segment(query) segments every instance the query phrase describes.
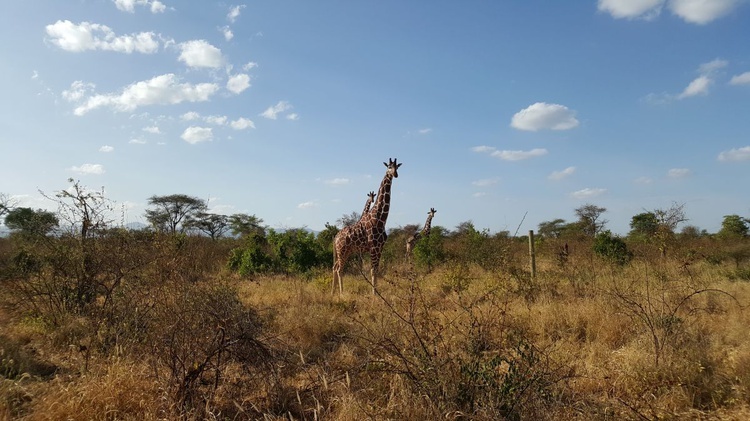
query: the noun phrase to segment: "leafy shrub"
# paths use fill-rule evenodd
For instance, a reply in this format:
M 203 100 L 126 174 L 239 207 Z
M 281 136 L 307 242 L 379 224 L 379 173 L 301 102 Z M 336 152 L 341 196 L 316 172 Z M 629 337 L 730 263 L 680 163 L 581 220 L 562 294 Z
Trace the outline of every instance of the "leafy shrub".
M 626 244 L 621 238 L 613 234 L 608 230 L 598 234 L 595 238 L 593 249 L 595 254 L 617 265 L 625 265 L 629 263 L 633 257 Z

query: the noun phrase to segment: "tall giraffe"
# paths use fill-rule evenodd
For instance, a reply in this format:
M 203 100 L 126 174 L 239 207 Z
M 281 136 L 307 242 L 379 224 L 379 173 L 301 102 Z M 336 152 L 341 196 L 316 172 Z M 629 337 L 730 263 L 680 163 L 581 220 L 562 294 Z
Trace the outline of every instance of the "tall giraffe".
M 370 212 L 364 212 L 360 220 L 354 224 L 343 228 L 336 236 L 334 240 L 334 255 L 332 293 L 335 293 L 337 283 L 339 288 L 339 293 L 343 295 L 343 286 L 341 278 L 341 271 L 349 256 L 355 252 L 369 252 L 371 259 L 370 277 L 373 295 L 376 291 L 378 268 L 383 246 L 387 238 L 385 227 L 390 208 L 390 195 L 393 179 L 398 177 L 397 169 L 403 164 L 397 163 L 397 159 L 389 159 L 389 163 L 384 163 L 387 169 L 377 194 L 377 199 Z
M 414 247 L 416 243 L 420 238 L 429 236 L 431 229 L 431 222 L 436 212 L 435 208 L 431 208 L 429 212 L 423 228 L 421 232 L 417 232 L 412 235 L 407 239 L 406 246 L 406 256 L 407 260 L 409 260 Z

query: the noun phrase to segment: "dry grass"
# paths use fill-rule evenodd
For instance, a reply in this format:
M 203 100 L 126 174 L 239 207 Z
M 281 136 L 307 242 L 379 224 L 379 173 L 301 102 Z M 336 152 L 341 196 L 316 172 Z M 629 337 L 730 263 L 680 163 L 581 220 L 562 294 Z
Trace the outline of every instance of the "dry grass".
M 139 278 L 138 288 L 124 289 L 101 319 L 73 315 L 51 326 L 20 312 L 0 311 L 0 345 L 6 357 L 0 390 L 0 419 L 54 420 L 247 419 L 325 419 L 329 420 L 392 419 L 647 419 L 741 420 L 750 418 L 750 313 L 750 283 L 730 279 L 734 267 L 697 262 L 686 269 L 679 261 L 637 261 L 624 269 L 602 265 L 586 255 L 573 255 L 565 268 L 541 255 L 538 278 L 531 280 L 518 261 L 505 270 L 488 271 L 472 264 L 444 264 L 427 273 L 401 263 L 386 268 L 377 297 L 359 274 L 344 276 L 345 295 L 331 295 L 328 272 L 302 277 L 266 276 L 247 281 L 222 272 L 199 281 L 157 283 Z M 222 304 L 235 299 L 257 316 L 257 348 L 234 348 L 227 319 L 244 314 L 240 309 L 226 310 Z M 191 401 L 177 400 L 180 378 L 170 371 L 168 358 L 195 359 L 177 374 L 188 377 L 199 362 L 207 363 L 190 385 Z M 175 327 L 171 315 L 178 315 L 190 326 Z M 249 340 L 238 324 L 237 340 Z M 44 374 L 43 365 L 55 367 L 54 374 Z M 208 294 L 206 299 L 190 299 L 197 294 Z

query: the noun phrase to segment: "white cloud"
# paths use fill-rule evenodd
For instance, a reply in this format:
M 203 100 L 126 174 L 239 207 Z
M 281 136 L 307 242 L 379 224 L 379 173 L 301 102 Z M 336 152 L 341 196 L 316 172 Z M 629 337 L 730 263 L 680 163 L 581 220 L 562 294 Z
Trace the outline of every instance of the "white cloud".
M 547 154 L 548 152 L 546 149 L 537 148 L 527 151 L 496 150 L 489 155 L 503 160 L 512 161 L 524 160 L 530 158 L 542 156 Z
M 345 185 L 350 183 L 350 180 L 347 178 L 333 178 L 335 179 L 325 180 L 324 182 L 325 184 L 334 185 Z
M 732 85 L 750 85 L 750 71 L 749 71 L 732 77 L 729 83 Z
M 704 63 L 699 66 L 699 73 L 705 75 L 709 75 L 713 74 L 719 70 L 729 65 L 728 61 L 721 59 L 717 58 L 710 62 Z
M 233 32 L 231 30 L 228 26 L 225 26 L 220 29 L 226 41 L 230 41 L 234 36 Z
M 237 130 L 241 130 L 249 128 L 255 129 L 255 125 L 254 122 L 248 119 L 244 118 L 238 118 L 237 120 L 231 121 L 230 125 L 233 129 Z
M 488 194 L 485 192 L 476 192 L 472 194 L 472 197 L 478 198 L 486 196 Z
M 500 180 L 498 177 L 494 177 L 496 178 L 483 179 L 477 180 L 472 182 L 471 184 L 478 187 L 485 187 L 497 184 Z
M 200 117 L 199 113 L 192 111 L 191 112 L 187 112 L 181 115 L 180 117 L 182 120 L 189 121 L 195 120 L 200 118 Z
M 299 120 L 299 118 L 298 114 L 294 113 L 291 113 L 284 117 L 288 120 L 292 120 L 293 121 Z
M 195 144 L 206 141 L 211 141 L 213 137 L 212 129 L 203 127 L 191 126 L 186 128 L 181 137 L 184 141 L 191 144 Z
M 638 18 L 651 19 L 658 16 L 663 6 L 664 0 L 598 0 L 598 11 L 609 13 L 613 18 L 626 18 L 631 19 Z
M 208 116 L 204 117 L 204 119 L 207 123 L 221 126 L 225 125 L 228 119 L 226 116 Z
M 176 104 L 183 102 L 197 102 L 206 101 L 219 89 L 217 84 L 209 83 L 202 83 L 194 85 L 187 83 L 179 83 L 174 74 L 159 75 L 147 81 L 142 81 L 132 84 L 125 88 L 121 94 L 98 94 L 90 97 L 81 105 L 74 110 L 75 115 L 81 116 L 92 110 L 103 107 L 110 107 L 118 111 L 132 111 L 141 106 Z
M 702 25 L 710 22 L 728 14 L 736 8 L 739 4 L 741 0 L 669 0 L 669 7 L 672 12 L 683 19 L 687 22 Z
M 142 130 L 149 133 L 156 134 L 161 134 L 159 127 L 155 126 L 151 126 L 147 127 L 144 127 Z
M 317 207 L 317 205 L 316 203 L 312 201 L 307 201 L 309 202 L 304 202 L 297 205 L 297 208 L 302 209 L 307 209 Z
M 561 171 L 553 171 L 548 177 L 549 179 L 554 180 L 561 180 L 571 175 L 576 171 L 576 167 L 572 166 L 568 167 Z
M 243 65 L 242 69 L 246 71 L 250 70 L 256 67 L 258 67 L 258 64 L 254 62 L 248 62 L 247 64 Z
M 132 139 L 127 143 L 133 144 L 137 144 L 142 145 L 140 144 L 144 144 L 148 143 L 144 140 L 136 138 Z
M 85 83 L 81 81 L 75 81 L 71 84 L 71 88 L 62 92 L 63 98 L 70 102 L 76 102 L 82 99 L 86 94 L 94 89 L 96 86 L 90 83 Z
M 129 35 L 117 36 L 108 26 L 87 22 L 83 22 L 77 25 L 68 20 L 59 20 L 55 23 L 46 26 L 46 32 L 53 44 L 64 50 L 74 52 L 81 52 L 89 50 L 102 50 L 126 53 L 138 52 L 148 54 L 158 52 L 159 42 L 155 39 L 156 35 L 152 32 L 143 32 Z
M 292 106 L 286 101 L 279 101 L 277 104 L 268 108 L 262 113 L 260 115 L 265 118 L 275 120 L 277 119 L 278 114 L 282 113 L 292 108 Z
M 575 117 L 575 112 L 562 105 L 556 104 L 550 104 L 542 102 L 538 102 L 516 113 L 512 118 L 511 123 L 511 127 L 521 130 L 536 131 L 545 129 L 558 130 L 566 130 L 571 129 L 579 125 L 578 121 Z
M 37 71 L 35 70 L 33 70 L 32 74 L 31 79 L 34 80 L 38 79 L 39 75 Z
M 496 149 L 495 147 L 487 146 L 481 145 L 483 146 L 476 146 L 471 148 L 472 152 L 483 153 L 490 153 L 495 151 Z
M 601 188 L 585 188 L 571 193 L 571 196 L 577 199 L 588 199 L 596 197 L 606 193 L 607 189 Z
M 668 177 L 671 178 L 675 179 L 684 178 L 690 175 L 692 171 L 686 168 L 673 168 L 675 169 L 670 169 L 667 174 Z
M 239 16 L 241 11 L 245 6 L 246 5 L 237 5 L 239 6 L 234 6 L 232 7 L 227 15 L 227 20 L 232 23 L 234 23 Z
M 598 10 L 609 14 L 615 18 L 623 18 L 632 19 L 641 18 L 647 20 L 651 20 L 659 16 L 660 12 L 666 5 L 672 13 L 687 22 L 701 25 L 709 23 L 730 13 L 740 4 L 742 0 L 598 0 Z
M 239 94 L 251 86 L 250 81 L 249 75 L 245 74 L 238 74 L 230 77 L 227 82 L 226 87 L 229 91 L 235 94 Z
M 650 184 L 654 181 L 650 178 L 645 176 L 643 176 L 634 180 L 636 183 L 641 184 Z
M 726 151 L 722 151 L 718 156 L 718 161 L 746 161 L 750 160 L 750 146 L 746 146 L 744 147 L 736 148 Z
M 705 76 L 700 76 L 692 81 L 683 91 L 683 92 L 678 95 L 677 99 L 682 99 L 694 96 L 701 95 L 707 95 L 712 81 L 709 77 L 704 75 Z
M 433 129 L 431 128 L 423 128 L 418 130 L 418 134 L 423 135 L 425 135 L 431 133 Z
M 218 68 L 222 66 L 224 61 L 221 50 L 204 40 L 194 40 L 178 44 L 181 51 L 178 59 L 190 67 L 214 68 Z
M 113 151 L 114 149 L 114 147 L 108 145 L 104 145 L 99 148 L 99 152 L 101 152 L 108 153 Z
M 153 13 L 160 13 L 165 11 L 166 7 L 163 3 L 158 0 L 113 0 L 116 6 L 119 10 L 124 11 L 131 13 L 134 13 L 136 5 L 141 6 L 149 6 L 150 11 Z
M 104 167 L 100 164 L 91 164 L 87 163 L 80 166 L 74 166 L 69 168 L 69 170 L 79 174 L 92 174 L 97 175 L 105 173 Z

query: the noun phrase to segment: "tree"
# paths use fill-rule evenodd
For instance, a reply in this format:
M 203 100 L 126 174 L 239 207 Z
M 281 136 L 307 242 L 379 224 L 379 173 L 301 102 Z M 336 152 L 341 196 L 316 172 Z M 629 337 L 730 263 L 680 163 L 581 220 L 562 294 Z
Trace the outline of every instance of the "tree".
M 243 237 L 249 236 L 255 234 L 262 236 L 265 236 L 265 228 L 262 224 L 264 220 L 254 215 L 250 215 L 242 213 L 237 213 L 228 217 L 228 225 L 233 235 Z
M 54 213 L 40 209 L 36 210 L 26 207 L 13 208 L 8 212 L 5 218 L 5 225 L 12 230 L 20 231 L 22 234 L 30 236 L 44 236 L 58 226 L 59 222 L 58 218 Z
M 626 244 L 622 239 L 617 236 L 612 234 L 608 229 L 596 235 L 593 250 L 597 255 L 615 264 L 622 266 L 630 262 L 632 258 L 632 254 L 628 249 Z
M 336 221 L 336 226 L 343 228 L 354 224 L 360 220 L 361 214 L 355 211 L 354 211 L 349 214 L 345 214 Z
M 655 213 L 653 212 L 645 212 L 633 216 L 630 223 L 631 230 L 629 234 L 630 236 L 644 239 L 649 239 L 654 236 L 655 236 L 659 229 L 659 222 Z
M 608 210 L 606 208 L 597 206 L 592 204 L 585 204 L 575 210 L 575 213 L 579 220 L 578 224 L 583 233 L 588 236 L 593 237 L 602 230 L 608 221 L 605 219 L 600 219 L 602 214 Z
M 747 219 L 735 214 L 730 215 L 726 215 L 723 217 L 722 226 L 718 234 L 719 237 L 728 239 L 733 238 L 742 238 L 747 236 L 750 230 L 749 226 L 750 220 Z
M 85 242 L 90 235 L 98 230 L 105 230 L 111 222 L 106 219 L 107 214 L 112 211 L 112 202 L 104 196 L 104 187 L 99 191 L 92 191 L 80 185 L 80 181 L 75 181 L 69 177 L 68 182 L 73 184 L 69 189 L 58 191 L 55 195 L 57 199 L 50 198 L 42 192 L 42 195 L 57 202 L 58 206 L 58 214 L 67 224 L 74 234 L 79 234 L 82 242 Z
M 0 220 L 11 210 L 16 206 L 16 200 L 12 198 L 4 193 L 0 193 Z
M 210 236 L 214 240 L 220 238 L 230 229 L 227 216 L 225 215 L 202 212 L 198 212 L 193 220 L 192 218 L 189 223 L 190 227 L 194 228 Z
M 658 224 L 658 228 L 655 235 L 659 245 L 659 249 L 661 253 L 662 257 L 666 257 L 669 244 L 673 241 L 675 236 L 674 234 L 677 227 L 680 223 L 687 221 L 684 211 L 684 204 L 673 202 L 672 206 L 666 209 L 656 209 L 651 212 L 655 215 Z
M 183 194 L 175 194 L 164 196 L 153 196 L 148 199 L 149 204 L 154 209 L 147 209 L 145 216 L 155 229 L 168 232 L 175 235 L 178 231 L 183 232 L 190 227 L 190 223 L 200 213 L 205 211 L 207 207 L 206 203 L 201 199 Z
M 551 221 L 547 221 L 543 222 L 538 225 L 538 232 L 539 236 L 547 238 L 559 238 L 562 234 L 568 227 L 568 225 L 564 219 L 557 218 Z

